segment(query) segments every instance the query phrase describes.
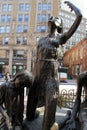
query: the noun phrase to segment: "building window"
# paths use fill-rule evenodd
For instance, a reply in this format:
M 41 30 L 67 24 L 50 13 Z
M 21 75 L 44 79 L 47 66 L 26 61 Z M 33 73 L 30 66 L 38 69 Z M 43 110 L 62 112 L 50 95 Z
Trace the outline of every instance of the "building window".
M 0 26 L 0 33 L 4 33 L 5 31 L 5 30 L 4 26 Z
M 11 15 L 7 15 L 7 22 L 11 22 Z
M 26 45 L 27 43 L 27 37 L 23 37 L 22 42 L 22 44 Z
M 41 32 L 41 26 L 39 25 L 37 25 L 36 31 L 39 32 Z
M 3 12 L 7 11 L 7 7 L 6 4 L 2 4 L 2 12 Z
M 5 15 L 1 15 L 1 22 L 4 23 L 5 21 Z
M 51 16 L 51 14 L 48 14 L 48 20 Z
M 8 44 L 9 40 L 8 36 L 7 38 L 6 36 L 4 39 L 4 44 Z
M 6 33 L 10 33 L 10 26 L 6 26 Z
M 42 14 L 42 22 L 46 22 L 46 14 Z
M 12 66 L 12 75 L 14 76 L 16 73 L 16 66 Z
M 47 9 L 48 11 L 52 10 L 52 4 L 50 3 L 46 4 L 48 3 L 41 3 L 43 4 L 39 3 L 38 4 L 38 11 L 42 10 L 46 11 Z
M 13 76 L 19 71 L 23 69 L 25 67 L 22 65 L 13 65 L 12 68 L 12 74 Z M 19 64 L 19 63 L 18 62 L 18 64 Z
M 29 16 L 30 15 L 26 14 L 24 16 L 24 22 L 28 22 L 29 20 Z
M 41 32 L 46 32 L 46 27 L 47 26 L 43 25 L 41 27 Z
M 24 32 L 22 30 L 22 26 L 20 25 L 18 25 L 17 28 L 17 32 L 19 33 Z
M 19 44 L 21 43 L 21 39 L 17 37 L 16 39 L 16 43 Z
M 37 44 L 39 40 L 40 38 L 41 37 L 36 37 L 36 42 Z
M 38 10 L 41 10 L 41 3 L 38 3 Z
M 46 11 L 47 9 L 47 5 L 48 4 L 44 3 L 42 5 L 42 10 Z
M 25 25 L 23 27 L 23 32 L 28 32 L 28 27 L 29 26 Z
M 22 4 L 19 4 L 19 11 L 24 11 L 24 4 L 20 3 Z
M 22 50 L 14 50 L 13 53 L 14 58 L 15 56 L 18 57 L 24 57 L 24 51 Z
M 12 11 L 12 4 L 8 4 L 8 11 Z
M 21 22 L 23 21 L 23 16 L 24 15 L 20 14 L 18 16 L 18 21 Z
M 38 23 L 41 22 L 41 14 L 38 14 L 37 17 L 37 21 Z
M 28 4 L 25 4 L 25 10 L 28 11 L 30 10 L 30 4 L 26 3 Z
M 48 9 L 50 12 L 52 8 L 52 4 L 50 3 L 48 3 Z

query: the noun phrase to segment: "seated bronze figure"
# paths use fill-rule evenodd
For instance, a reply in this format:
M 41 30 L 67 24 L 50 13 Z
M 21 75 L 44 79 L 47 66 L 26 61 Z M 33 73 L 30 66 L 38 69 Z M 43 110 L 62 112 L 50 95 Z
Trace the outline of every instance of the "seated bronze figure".
M 25 70 L 18 72 L 14 77 L 14 78 L 9 81 L 5 82 L 0 85 L 0 111 L 4 117 L 5 117 L 7 122 L 8 128 L 8 130 L 10 126 L 9 122 L 10 120 L 10 123 L 13 125 L 11 125 L 13 129 L 14 130 L 15 130 L 15 127 L 18 126 L 22 127 L 23 119 L 24 103 L 24 87 L 28 87 L 29 88 L 32 84 L 33 77 L 32 74 Z M 7 112 L 8 113 L 4 113 L 4 107 L 5 109 Z
M 68 31 L 68 32 L 63 33 L 63 26 L 62 19 L 59 17 L 51 17 L 48 21 L 48 30 L 49 34 L 47 36 L 40 39 L 38 44 L 37 47 L 37 58 L 34 70 L 34 76 L 35 76 L 33 85 L 32 86 L 30 89 L 28 97 L 27 108 L 26 116 L 28 121 L 35 120 L 33 119 L 37 116 L 36 109 L 39 97 L 41 94 L 43 98 L 44 96 L 45 104 L 45 109 L 43 121 L 43 130 L 50 130 L 55 121 L 55 117 L 56 107 L 58 95 L 58 81 L 56 80 L 58 69 L 58 57 L 57 48 L 61 45 L 65 44 L 67 40 L 71 37 L 78 27 L 81 21 L 82 17 L 82 15 L 79 10 L 75 5 L 68 1 L 64 2 L 67 4 L 72 11 L 74 11 L 76 18 L 74 22 Z

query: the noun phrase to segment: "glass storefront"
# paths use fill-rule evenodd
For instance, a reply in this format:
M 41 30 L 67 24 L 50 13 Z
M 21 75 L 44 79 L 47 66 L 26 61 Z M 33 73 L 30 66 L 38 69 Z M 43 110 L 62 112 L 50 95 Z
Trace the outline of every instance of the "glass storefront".
M 1 78 L 5 75 L 6 71 L 5 73 L 7 67 L 9 66 L 7 65 L 0 64 L 0 78 Z
M 13 65 L 12 68 L 12 74 L 13 76 L 19 71 L 24 69 L 24 66 L 22 65 Z

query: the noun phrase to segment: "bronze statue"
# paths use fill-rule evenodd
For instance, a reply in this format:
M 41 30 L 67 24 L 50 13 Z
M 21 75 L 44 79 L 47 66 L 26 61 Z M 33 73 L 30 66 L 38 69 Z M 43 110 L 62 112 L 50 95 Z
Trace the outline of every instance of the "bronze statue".
M 43 95 L 45 100 L 45 109 L 43 121 L 43 130 L 50 130 L 50 129 L 55 121 L 55 117 L 56 107 L 58 95 L 58 83 L 56 79 L 57 74 L 58 70 L 57 63 L 58 65 L 58 59 L 57 48 L 61 45 L 65 44 L 67 40 L 71 37 L 78 27 L 81 21 L 82 17 L 82 16 L 78 8 L 70 2 L 68 1 L 64 2 L 68 5 L 71 10 L 75 12 L 76 16 L 76 18 L 74 22 L 70 28 L 68 32 L 63 33 L 63 26 L 62 19 L 59 17 L 51 17 L 48 22 L 48 29 L 49 33 L 47 36 L 40 39 L 38 44 L 37 47 L 37 59 L 34 70 L 35 73 L 34 74 L 35 77 L 33 85 L 30 89 L 28 97 L 27 107 L 27 111 L 26 116 L 27 116 L 27 120 L 31 121 L 32 120 L 38 115 L 36 111 L 37 104 L 39 96 L 39 95 Z
M 80 129 L 78 130 L 82 129 L 80 130 L 86 130 L 87 128 L 87 71 L 85 72 L 84 72 L 80 74 L 79 75 L 77 81 L 77 91 L 76 98 L 73 109 L 70 120 L 68 121 L 67 122 L 68 126 L 69 124 L 69 129 L 71 130 L 75 129 L 76 130 Z M 85 95 L 85 99 L 81 104 L 81 100 L 82 88 L 84 88 Z M 80 119 L 79 120 L 80 125 L 81 124 L 80 128 L 77 127 L 76 122 L 76 118 Z
M 18 126 L 21 128 L 22 126 L 23 119 L 24 103 L 24 87 L 28 87 L 29 88 L 32 84 L 33 77 L 32 74 L 25 70 L 18 72 L 14 77 L 12 80 L 5 82 L 0 85 L 0 111 L 4 118 L 5 116 L 8 127 L 8 129 L 10 129 L 9 127 L 12 126 L 13 128 L 13 130 L 15 130 L 15 127 Z M 7 113 L 4 113 L 4 105 L 5 107 L 5 108 L 7 111 Z M 11 123 L 13 125 L 10 125 Z M 10 121 L 10 124 L 9 123 Z

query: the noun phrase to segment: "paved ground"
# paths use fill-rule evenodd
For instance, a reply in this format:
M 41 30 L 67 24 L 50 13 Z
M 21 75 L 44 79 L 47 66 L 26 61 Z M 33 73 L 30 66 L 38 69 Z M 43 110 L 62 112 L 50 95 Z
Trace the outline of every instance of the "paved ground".
M 42 107 L 38 109 L 40 112 L 40 116 L 36 119 L 35 120 L 30 122 L 25 120 L 26 121 L 24 121 L 26 126 L 27 126 L 26 130 L 42 130 L 43 114 L 44 112 L 44 107 Z M 56 115 L 56 122 L 58 123 L 62 121 L 60 120 L 63 120 L 65 118 L 67 110 L 70 110 L 66 108 L 61 108 L 61 110 L 58 106 L 57 108 Z

